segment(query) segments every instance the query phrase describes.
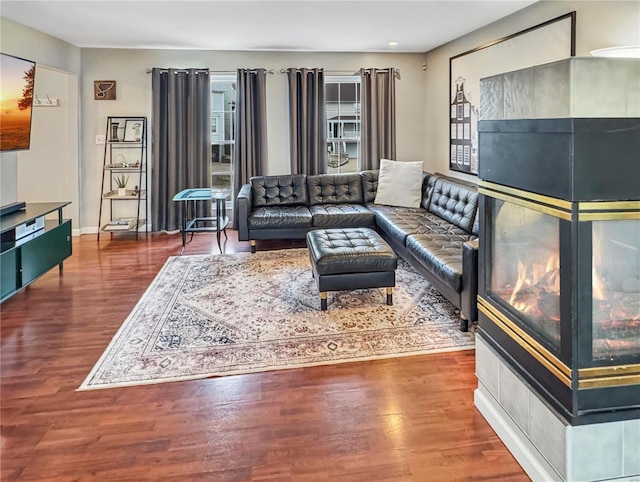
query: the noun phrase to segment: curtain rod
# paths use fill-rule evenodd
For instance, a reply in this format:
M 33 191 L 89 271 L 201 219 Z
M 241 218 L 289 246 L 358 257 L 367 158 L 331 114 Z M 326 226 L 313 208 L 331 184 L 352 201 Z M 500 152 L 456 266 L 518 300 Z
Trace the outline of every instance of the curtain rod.
M 357 75 L 360 71 L 342 70 L 325 70 L 325 73 L 330 74 L 346 74 Z M 199 72 L 204 72 L 208 70 L 210 74 L 234 74 L 236 71 L 216 71 L 205 69 L 196 69 L 196 74 Z M 279 72 L 283 74 L 289 72 L 290 69 L 281 68 Z M 274 74 L 274 69 L 265 69 L 265 73 Z M 400 75 L 400 69 L 394 68 L 394 75 Z M 187 72 L 189 69 L 172 69 L 178 72 Z M 169 71 L 168 67 L 159 69 L 163 72 L 167 72 Z M 153 71 L 151 70 L 153 69 L 147 68 L 145 73 L 149 74 Z M 365 72 L 370 72 L 371 69 L 361 69 Z M 255 71 L 258 69 L 247 69 L 250 71 Z
M 324 70 L 325 73 L 332 74 L 349 74 L 354 75 L 358 74 L 358 71 L 348 70 Z M 280 71 L 281 74 L 287 73 L 292 69 L 288 68 L 281 68 Z
M 231 71 L 217 71 L 206 69 L 196 69 L 196 74 L 199 72 L 205 72 L 207 71 L 212 74 L 235 74 L 236 72 L 235 70 Z M 177 72 L 187 72 L 189 69 L 171 69 Z M 265 68 L 265 72 L 270 74 L 274 74 L 274 69 L 266 70 Z M 160 68 L 161 72 L 167 72 L 170 70 L 167 68 Z M 147 68 L 145 73 L 149 74 L 153 71 L 151 70 L 153 69 Z M 257 71 L 257 69 L 247 69 L 250 71 Z
M 394 68 L 393 71 L 395 75 L 399 75 L 400 73 L 400 69 L 398 68 Z M 367 68 L 369 69 L 361 69 L 366 73 L 371 73 L 369 72 L 373 69 Z M 377 69 L 380 70 L 387 70 L 385 69 Z
M 355 75 L 359 74 L 359 71 L 343 70 L 325 70 L 324 72 L 328 74 L 336 74 L 345 73 Z M 280 71 L 281 74 L 287 73 L 291 70 L 289 69 L 281 68 Z M 395 76 L 400 74 L 400 69 L 396 68 L 394 70 L 393 68 Z M 361 69 L 366 72 L 370 72 L 371 69 Z

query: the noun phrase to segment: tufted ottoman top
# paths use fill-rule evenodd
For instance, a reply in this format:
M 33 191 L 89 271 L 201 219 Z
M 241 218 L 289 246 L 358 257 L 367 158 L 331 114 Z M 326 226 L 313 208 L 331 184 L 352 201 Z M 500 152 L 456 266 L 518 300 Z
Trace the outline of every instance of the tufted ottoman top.
M 340 228 L 336 229 L 328 229 L 314 230 L 307 233 L 307 243 L 311 261 L 319 275 L 372 272 L 394 271 L 397 266 L 397 257 L 393 250 L 376 231 L 368 228 Z

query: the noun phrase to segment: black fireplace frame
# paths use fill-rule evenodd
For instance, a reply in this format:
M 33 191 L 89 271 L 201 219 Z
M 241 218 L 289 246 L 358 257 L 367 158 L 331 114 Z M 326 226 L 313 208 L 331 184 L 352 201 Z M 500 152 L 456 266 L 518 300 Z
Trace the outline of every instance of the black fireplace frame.
M 492 120 L 479 122 L 479 144 L 481 156 L 479 189 L 480 201 L 479 327 L 484 338 L 559 415 L 572 425 L 632 419 L 640 417 L 640 355 L 609 360 L 594 360 L 592 354 L 592 257 L 578 255 L 592 249 L 592 222 L 597 220 L 640 219 L 640 171 L 637 166 L 640 155 L 640 118 L 571 119 Z M 488 257 L 492 251 L 490 227 L 493 205 L 493 198 L 516 203 L 559 218 L 561 288 L 560 303 L 560 343 L 557 349 L 538 336 L 496 297 L 491 295 Z

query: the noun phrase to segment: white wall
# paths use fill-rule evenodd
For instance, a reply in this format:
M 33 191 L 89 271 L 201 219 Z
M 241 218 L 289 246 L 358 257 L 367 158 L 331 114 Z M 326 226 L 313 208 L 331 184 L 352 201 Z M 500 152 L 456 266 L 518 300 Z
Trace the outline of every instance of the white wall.
M 62 100 L 63 105 L 46 112 L 41 108 L 33 108 L 31 150 L 0 154 L 0 206 L 17 200 L 30 202 L 66 200 L 72 201 L 72 205 L 64 209 L 64 217 L 72 219 L 74 230 L 78 228 L 79 212 L 81 205 L 77 188 L 79 180 L 78 139 L 78 100 L 77 77 L 81 71 L 80 48 L 7 19 L 0 17 L 0 42 L 2 52 L 36 61 L 37 67 L 34 89 L 36 93 L 48 91 Z
M 87 233 L 98 227 L 99 194 L 102 170 L 103 146 L 95 145 L 95 134 L 105 134 L 106 117 L 110 115 L 140 115 L 151 117 L 151 76 L 144 71 L 151 67 L 200 68 L 207 67 L 214 71 L 234 71 L 238 68 L 260 68 L 273 69 L 276 73 L 267 76 L 267 102 L 268 174 L 290 173 L 286 76 L 280 73 L 280 68 L 297 67 L 323 67 L 328 71 L 356 71 L 362 67 L 392 67 L 400 69 L 400 79 L 396 80 L 397 124 L 397 155 L 399 160 L 421 160 L 426 148 L 424 137 L 425 113 L 423 107 L 425 103 L 425 73 L 421 67 L 424 54 L 309 53 L 305 52 L 261 52 L 158 50 L 82 49 L 83 80 L 81 85 L 83 130 L 81 153 L 82 164 L 81 197 L 82 203 L 81 224 Z M 93 80 L 117 80 L 117 101 L 93 101 Z
M 2 52 L 29 59 L 48 66 L 77 75 L 81 74 L 80 48 L 56 38 L 7 19 L 0 16 L 0 39 Z
M 473 181 L 477 178 L 448 170 L 449 105 L 448 96 L 449 57 L 573 10 L 577 10 L 577 54 L 585 56 L 594 48 L 640 43 L 640 1 L 542 1 L 426 54 L 309 53 L 305 52 L 252 52 L 168 50 L 82 49 L 0 17 L 2 51 L 35 60 L 42 65 L 53 67 L 78 76 L 80 93 L 80 149 L 78 173 L 78 192 L 79 226 L 85 233 L 97 229 L 103 147 L 95 144 L 95 134 L 104 134 L 107 115 L 151 115 L 151 80 L 145 69 L 153 67 L 207 67 L 216 71 L 234 71 L 237 67 L 274 69 L 276 73 L 267 77 L 267 114 L 269 151 L 268 174 L 289 173 L 286 77 L 279 73 L 280 68 L 321 66 L 330 71 L 355 71 L 362 67 L 396 67 L 401 71 L 397 86 L 397 151 L 399 160 L 424 160 L 426 170 L 443 172 Z M 49 181 L 44 175 L 18 183 L 18 154 L 11 153 L 0 156 L 0 205 L 17 199 L 18 188 L 27 195 L 47 188 Z M 93 101 L 93 80 L 117 80 L 117 101 Z M 47 159 L 40 159 L 41 165 L 36 160 L 33 168 L 50 167 Z M 49 155 L 60 146 L 51 144 L 48 149 Z M 426 60 L 428 68 L 426 72 L 422 70 L 421 63 Z M 72 169 L 64 174 L 72 176 Z
M 440 172 L 475 182 L 477 177 L 449 170 L 449 61 L 450 57 L 512 34 L 574 10 L 577 12 L 576 45 L 576 55 L 581 56 L 588 56 L 590 51 L 599 48 L 615 46 L 640 44 L 640 1 L 542 1 L 427 53 L 426 100 L 425 106 L 426 120 L 424 134 L 426 139 L 424 155 L 425 168 L 432 172 Z
M 26 202 L 57 202 L 72 201 L 63 211 L 64 219 L 71 219 L 74 234 L 79 234 L 79 217 L 80 207 L 78 186 L 79 182 L 78 141 L 78 93 L 77 77 L 64 72 L 37 65 L 34 93 L 43 103 L 48 97 L 58 99 L 58 107 L 42 107 L 34 106 L 32 116 L 32 128 L 30 149 L 17 154 L 17 199 Z

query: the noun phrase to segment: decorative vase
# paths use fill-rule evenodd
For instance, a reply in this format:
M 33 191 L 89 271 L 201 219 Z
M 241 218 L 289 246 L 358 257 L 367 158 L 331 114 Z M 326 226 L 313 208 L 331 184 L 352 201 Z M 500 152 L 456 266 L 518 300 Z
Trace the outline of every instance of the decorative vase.
M 126 196 L 126 188 L 117 188 L 117 192 L 119 197 Z
M 111 136 L 110 141 L 113 142 L 119 142 L 118 133 L 119 123 L 117 122 L 112 122 L 111 127 Z

